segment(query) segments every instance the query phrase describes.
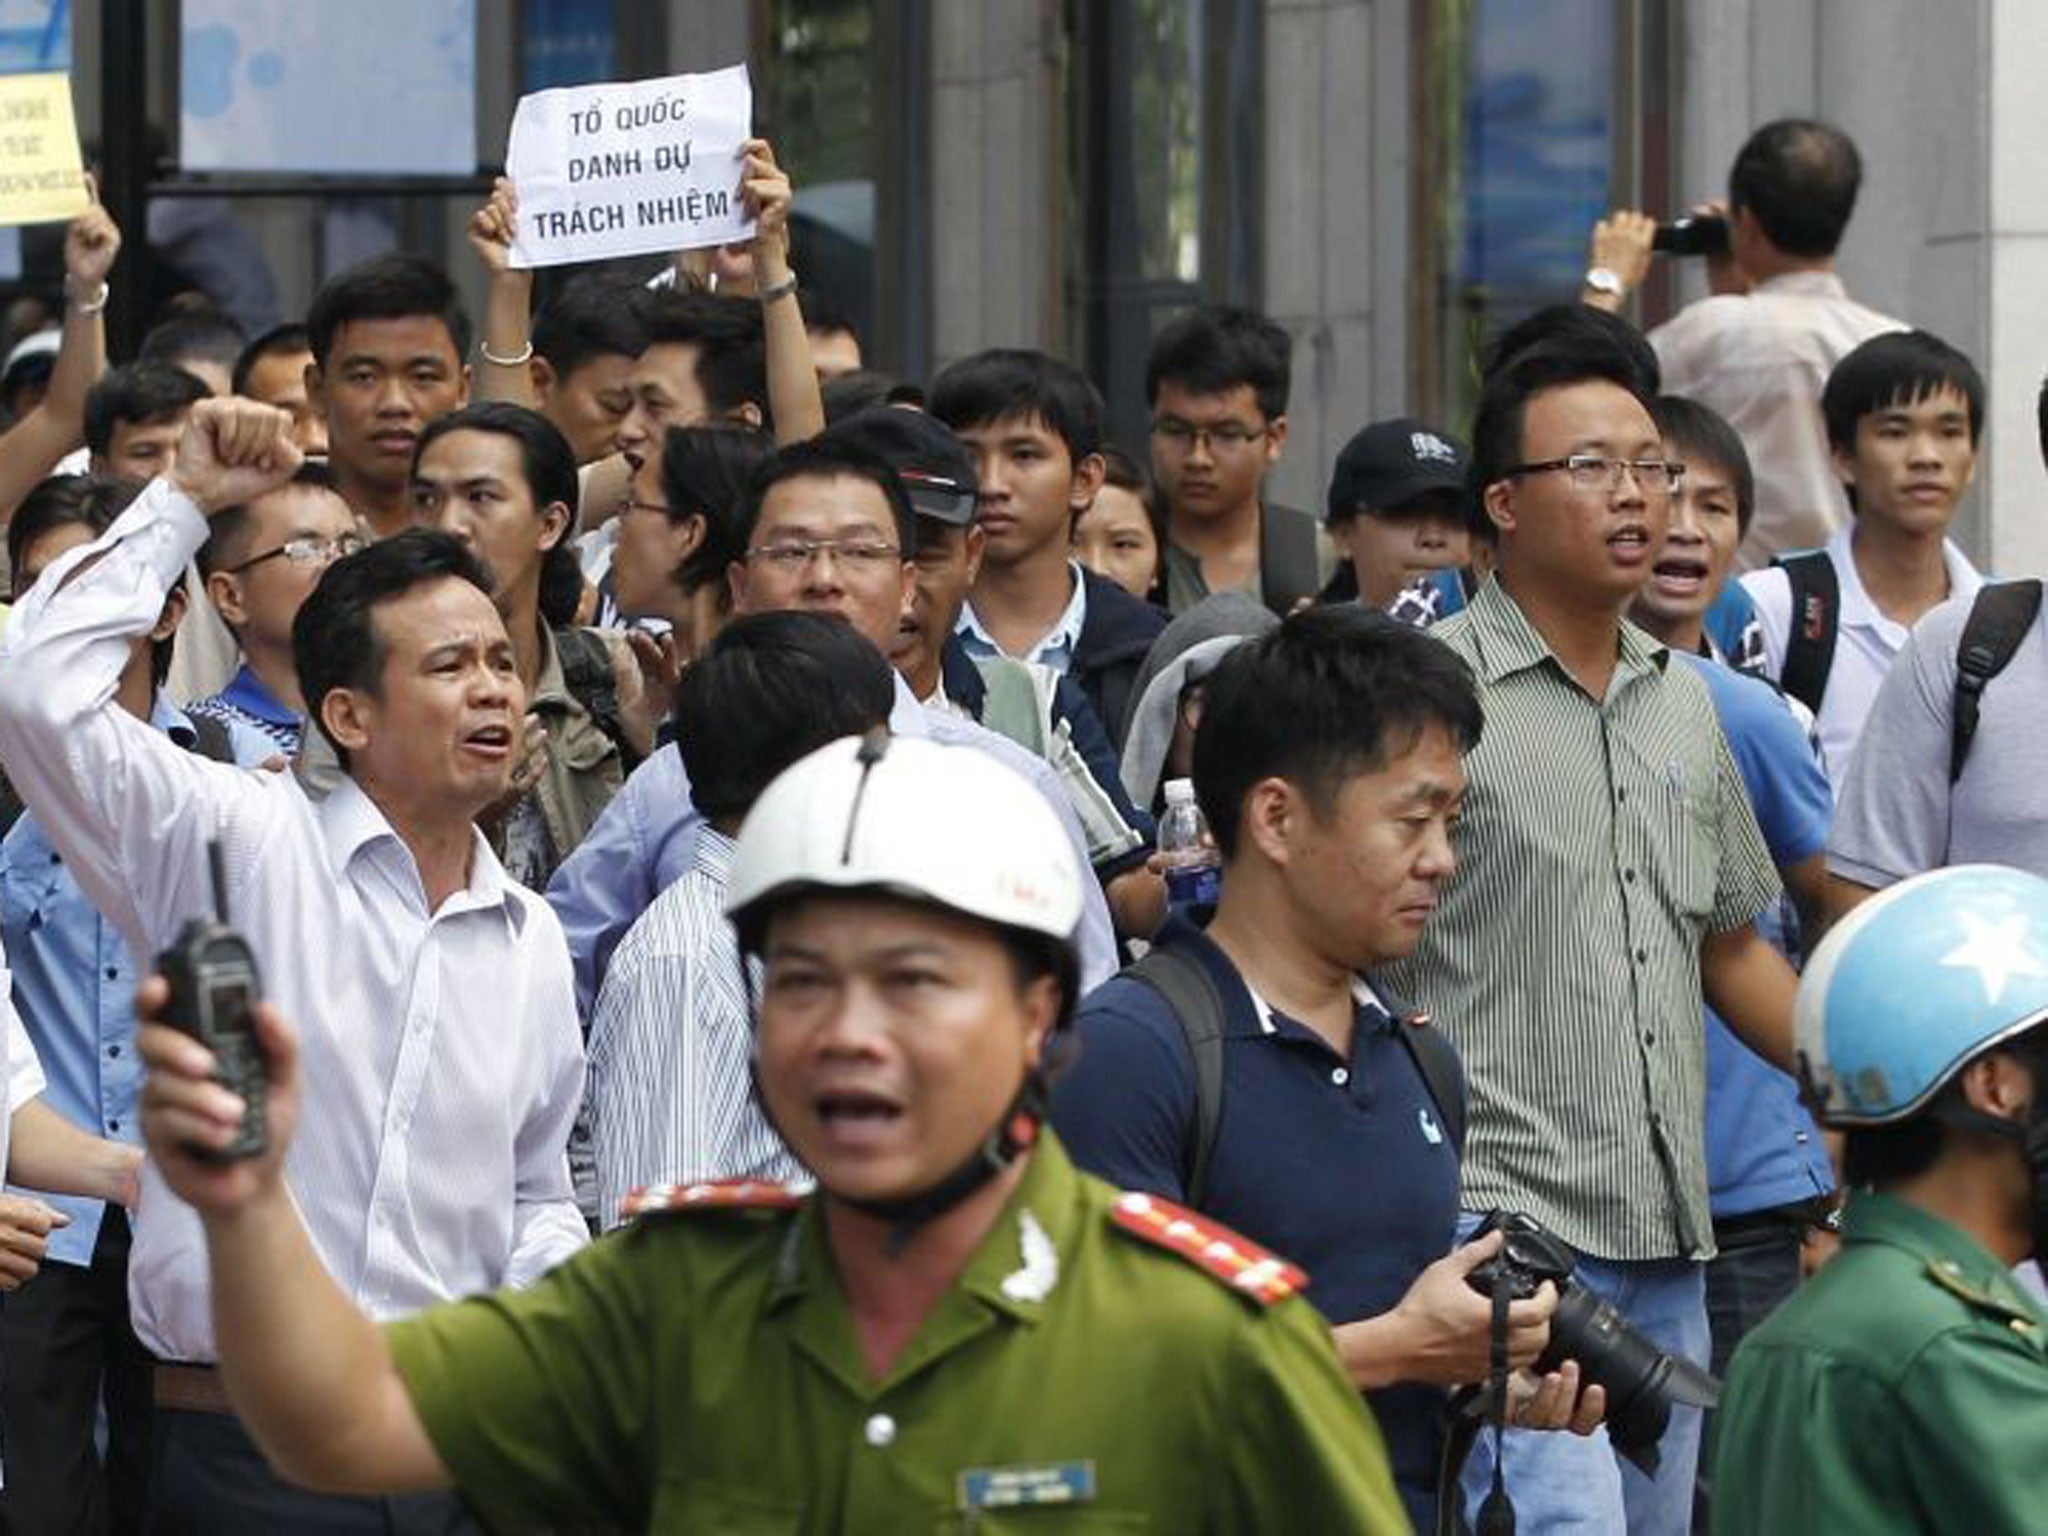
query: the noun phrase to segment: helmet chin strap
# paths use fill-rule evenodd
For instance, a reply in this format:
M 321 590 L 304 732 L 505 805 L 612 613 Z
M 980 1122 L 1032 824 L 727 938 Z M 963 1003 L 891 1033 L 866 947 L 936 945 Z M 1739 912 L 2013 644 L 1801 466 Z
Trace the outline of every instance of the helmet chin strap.
M 1017 1158 L 1036 1144 L 1050 1103 L 1050 1077 L 1045 1066 L 1029 1068 L 1017 1094 L 1000 1119 L 963 1162 L 943 1178 L 921 1191 L 885 1199 L 858 1198 L 835 1191 L 820 1181 L 817 1187 L 822 1197 L 892 1224 L 891 1249 L 899 1253 L 923 1226 L 954 1208 L 1013 1165 Z M 760 1089 L 757 1066 L 750 1064 L 756 1102 L 778 1135 L 782 1134 Z
M 886 1199 L 858 1198 L 835 1192 L 821 1183 L 820 1188 L 829 1199 L 892 1224 L 890 1248 L 899 1253 L 923 1226 L 954 1208 L 1002 1173 L 1036 1143 L 1049 1102 L 1049 1088 L 1039 1068 L 1029 1071 L 1010 1107 L 969 1156 L 948 1175 L 920 1192 Z

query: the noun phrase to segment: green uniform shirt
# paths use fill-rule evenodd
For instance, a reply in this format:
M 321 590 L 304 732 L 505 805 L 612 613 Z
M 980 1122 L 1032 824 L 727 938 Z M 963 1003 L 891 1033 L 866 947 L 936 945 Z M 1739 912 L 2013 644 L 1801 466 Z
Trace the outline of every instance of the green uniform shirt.
M 1743 1342 L 1734 1355 L 1712 1435 L 1713 1530 L 1717 1533 L 1883 1532 L 2038 1533 L 2048 1528 L 2048 1313 L 2017 1287 L 2003 1265 L 1963 1232 L 1914 1206 L 1885 1195 L 1851 1195 L 1842 1252 Z
M 465 1301 L 390 1326 L 390 1346 L 432 1442 L 481 1516 L 499 1530 L 544 1526 L 738 1532 L 1134 1531 L 1335 1532 L 1407 1530 L 1376 1428 L 1338 1366 L 1326 1325 L 1299 1296 L 1266 1308 L 1184 1259 L 1113 1225 L 1115 1191 L 1077 1172 L 1048 1133 L 991 1231 L 884 1379 L 870 1379 L 814 1203 L 797 1210 L 713 1210 L 648 1218 L 596 1244 L 530 1289 Z

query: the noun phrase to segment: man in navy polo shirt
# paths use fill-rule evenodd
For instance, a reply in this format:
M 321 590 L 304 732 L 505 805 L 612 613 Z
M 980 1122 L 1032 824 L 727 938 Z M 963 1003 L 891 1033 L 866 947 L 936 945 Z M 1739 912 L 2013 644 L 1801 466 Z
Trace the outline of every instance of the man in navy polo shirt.
M 1053 1123 L 1081 1166 L 1114 1183 L 1191 1204 L 1305 1267 L 1311 1299 L 1332 1323 L 1340 1357 L 1377 1412 L 1406 1507 L 1421 1529 L 1432 1529 L 1444 1386 L 1483 1379 L 1488 1368 L 1489 1306 L 1464 1277 L 1497 1248 L 1495 1236 L 1455 1250 L 1463 1085 L 1448 1047 L 1432 1048 L 1440 1081 L 1434 1090 L 1401 1005 L 1371 981 L 1375 968 L 1411 952 L 1455 862 L 1450 840 L 1466 787 L 1462 759 L 1480 735 L 1481 715 L 1467 668 L 1435 639 L 1354 605 L 1307 609 L 1231 653 L 1209 677 L 1192 766 L 1196 792 L 1225 862 L 1219 906 L 1170 918 L 1157 944 L 1200 964 L 1223 1007 L 1221 1111 L 1205 1158 L 1194 1051 L 1166 996 L 1147 980 L 1123 974 L 1087 996 L 1078 1015 L 1079 1057 L 1056 1088 Z M 1517 1423 L 1591 1429 L 1603 1406 L 1598 1388 L 1581 1395 L 1569 1364 L 1517 1407 Z M 1525 1367 L 1545 1346 L 1556 1295 L 1549 1288 L 1509 1309 L 1510 1359 Z

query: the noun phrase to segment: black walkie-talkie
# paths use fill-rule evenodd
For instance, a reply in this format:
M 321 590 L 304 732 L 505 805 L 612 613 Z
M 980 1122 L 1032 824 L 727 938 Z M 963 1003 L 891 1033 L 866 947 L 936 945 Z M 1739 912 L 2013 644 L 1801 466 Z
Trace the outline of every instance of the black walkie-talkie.
M 261 1155 L 267 1144 L 267 1079 L 263 1052 L 256 1035 L 253 1009 L 263 993 L 253 953 L 246 941 L 228 925 L 224 860 L 219 841 L 212 841 L 208 851 L 215 915 L 193 918 L 157 961 L 157 968 L 170 984 L 170 1002 L 164 1022 L 193 1036 L 214 1054 L 213 1080 L 240 1096 L 247 1107 L 235 1139 L 224 1148 L 186 1148 L 205 1161 L 228 1162 Z

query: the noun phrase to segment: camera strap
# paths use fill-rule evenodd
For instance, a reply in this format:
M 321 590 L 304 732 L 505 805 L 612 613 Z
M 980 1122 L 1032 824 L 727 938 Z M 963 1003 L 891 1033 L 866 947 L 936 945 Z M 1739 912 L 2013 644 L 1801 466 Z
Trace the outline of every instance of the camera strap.
M 1490 1296 L 1489 1389 L 1494 1446 L 1490 1488 L 1481 1505 L 1476 1524 L 1477 1536 L 1514 1536 L 1517 1516 L 1504 1484 L 1504 1434 L 1509 1412 L 1509 1365 L 1507 1326 L 1511 1287 L 1495 1283 Z

